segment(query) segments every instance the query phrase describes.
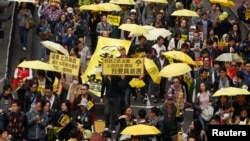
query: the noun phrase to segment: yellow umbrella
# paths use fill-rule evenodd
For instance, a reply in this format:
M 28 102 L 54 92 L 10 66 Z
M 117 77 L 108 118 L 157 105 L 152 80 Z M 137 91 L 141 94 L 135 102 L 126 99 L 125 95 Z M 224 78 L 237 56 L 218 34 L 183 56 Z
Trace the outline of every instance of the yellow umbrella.
M 189 56 L 183 52 L 181 51 L 166 51 L 168 52 L 164 52 L 163 55 L 168 58 L 170 58 L 181 61 L 188 64 L 195 65 L 196 65 L 196 62 Z
M 235 3 L 231 0 L 210 0 L 210 3 L 218 3 L 222 6 L 227 7 L 231 7 L 229 8 L 235 7 Z
M 123 25 L 119 26 L 120 27 L 118 28 L 123 30 L 132 32 L 134 34 L 148 34 L 149 33 L 148 30 L 139 25 L 135 24 L 121 24 Z
M 130 86 L 134 88 L 135 87 L 136 88 L 140 88 L 145 86 L 145 85 L 144 81 L 137 78 L 133 78 L 129 83 Z
M 218 61 L 231 62 L 243 62 L 243 58 L 236 53 L 224 53 L 220 55 L 214 60 Z
M 154 83 L 159 84 L 160 84 L 161 77 L 159 76 L 159 72 L 158 68 L 155 63 L 152 59 L 144 58 L 144 63 L 146 70 L 152 79 Z
M 68 50 L 67 50 L 61 45 L 57 43 L 50 41 L 42 41 L 41 44 L 50 50 L 54 52 L 60 52 L 65 55 L 68 56 L 69 56 L 69 54 Z
M 244 95 L 250 95 L 250 93 L 247 89 L 241 88 L 231 87 L 227 87 L 229 88 L 223 88 L 219 90 L 216 91 L 213 95 L 213 97 L 224 96 L 229 96 Z
M 155 27 L 148 25 L 142 25 L 144 26 L 140 26 L 142 27 L 148 31 L 155 29 L 157 29 Z M 143 35 L 140 33 L 136 33 L 130 32 L 129 37 L 133 37 Z
M 137 125 L 129 126 L 124 129 L 121 133 L 121 134 L 126 135 L 140 136 L 143 135 L 156 135 L 161 133 L 156 127 L 152 125 L 138 124 Z
M 133 1 L 135 0 L 110 0 L 109 4 L 110 3 L 122 5 L 135 5 L 137 4 Z
M 118 5 L 110 3 L 101 3 L 99 5 L 98 3 L 98 7 L 102 10 L 100 11 L 121 11 L 121 7 Z
M 148 40 L 155 40 L 159 37 L 157 36 L 163 36 L 165 39 L 168 35 L 169 37 L 172 33 L 168 30 L 167 30 L 164 28 L 156 28 L 148 31 L 150 32 L 148 34 L 144 34 L 144 35 L 147 39 Z
M 56 71 L 56 69 L 52 66 L 54 65 L 50 64 L 37 60 L 32 60 L 34 61 L 24 61 L 18 65 L 18 67 L 27 68 L 35 69 L 40 70 Z
M 161 3 L 167 4 L 167 0 L 144 0 L 142 1 L 148 2 Z
M 97 5 L 99 4 L 93 4 L 89 5 L 84 5 L 80 6 L 80 10 L 85 10 L 98 11 L 102 11 L 102 8 Z
M 161 70 L 159 75 L 163 77 L 168 77 L 166 78 L 170 77 L 182 75 L 192 70 L 189 65 L 188 65 L 185 63 L 174 63 L 166 66 Z
M 199 17 L 199 15 L 194 11 L 186 9 L 181 9 L 183 10 L 177 10 L 175 11 L 170 15 L 175 16 L 180 16 L 195 17 Z

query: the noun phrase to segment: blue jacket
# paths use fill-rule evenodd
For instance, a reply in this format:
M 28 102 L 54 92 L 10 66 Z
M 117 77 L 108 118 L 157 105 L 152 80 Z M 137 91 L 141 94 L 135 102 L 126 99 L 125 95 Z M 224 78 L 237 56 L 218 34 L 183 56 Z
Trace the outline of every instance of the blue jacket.
M 48 123 L 48 119 L 47 114 L 43 113 L 45 112 L 38 113 L 34 110 L 32 111 L 31 111 L 26 114 L 28 122 L 28 139 L 36 140 L 41 139 L 45 139 L 46 135 L 45 137 L 45 127 L 46 127 Z M 36 123 L 33 119 L 34 117 L 38 116 L 38 114 L 41 120 L 41 122 L 40 123 Z

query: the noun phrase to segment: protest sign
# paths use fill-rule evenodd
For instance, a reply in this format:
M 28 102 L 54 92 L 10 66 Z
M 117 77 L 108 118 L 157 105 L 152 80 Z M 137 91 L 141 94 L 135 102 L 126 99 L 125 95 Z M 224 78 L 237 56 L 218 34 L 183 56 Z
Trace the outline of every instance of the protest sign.
M 107 22 L 111 24 L 111 25 L 118 26 L 120 25 L 120 21 L 121 17 L 119 16 L 112 15 L 108 15 L 107 18 Z

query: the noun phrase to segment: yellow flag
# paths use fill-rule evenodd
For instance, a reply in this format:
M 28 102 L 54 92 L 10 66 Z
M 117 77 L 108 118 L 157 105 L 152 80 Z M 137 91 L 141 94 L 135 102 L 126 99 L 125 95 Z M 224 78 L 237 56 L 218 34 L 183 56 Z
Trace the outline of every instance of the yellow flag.
M 90 91 L 96 95 L 100 97 L 100 87 L 102 79 L 101 77 L 102 67 L 102 59 L 105 58 L 112 58 L 119 57 L 120 55 L 119 50 L 121 46 L 125 48 L 127 53 L 131 44 L 131 41 L 127 40 L 115 39 L 103 37 L 100 37 L 98 40 L 97 46 L 95 51 L 92 56 L 88 66 L 86 69 L 85 73 L 81 76 L 83 82 L 88 83 L 90 83 Z
M 90 110 L 94 105 L 95 104 L 91 101 L 88 101 L 88 110 Z

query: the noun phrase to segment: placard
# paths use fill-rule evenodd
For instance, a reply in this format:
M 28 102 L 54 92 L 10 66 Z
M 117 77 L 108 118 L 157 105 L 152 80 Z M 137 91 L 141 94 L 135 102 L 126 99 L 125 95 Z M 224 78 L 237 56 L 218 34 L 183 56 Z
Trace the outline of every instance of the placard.
M 245 16 L 246 18 L 250 18 L 250 9 L 246 9 L 248 10 L 245 10 Z
M 103 71 L 103 75 L 133 75 L 137 76 L 145 74 L 144 73 L 144 67 L 143 58 L 104 58 L 103 61 L 102 67 Z
M 107 22 L 111 24 L 111 25 L 118 26 L 120 25 L 120 21 L 121 17 L 119 16 L 112 15 L 108 15 L 107 18 Z
M 55 53 L 52 53 L 51 51 L 50 56 L 49 63 L 52 64 L 57 71 L 60 72 L 67 74 L 72 74 L 70 75 L 78 76 L 79 74 L 80 63 L 80 59 L 75 57 L 71 57 Z

